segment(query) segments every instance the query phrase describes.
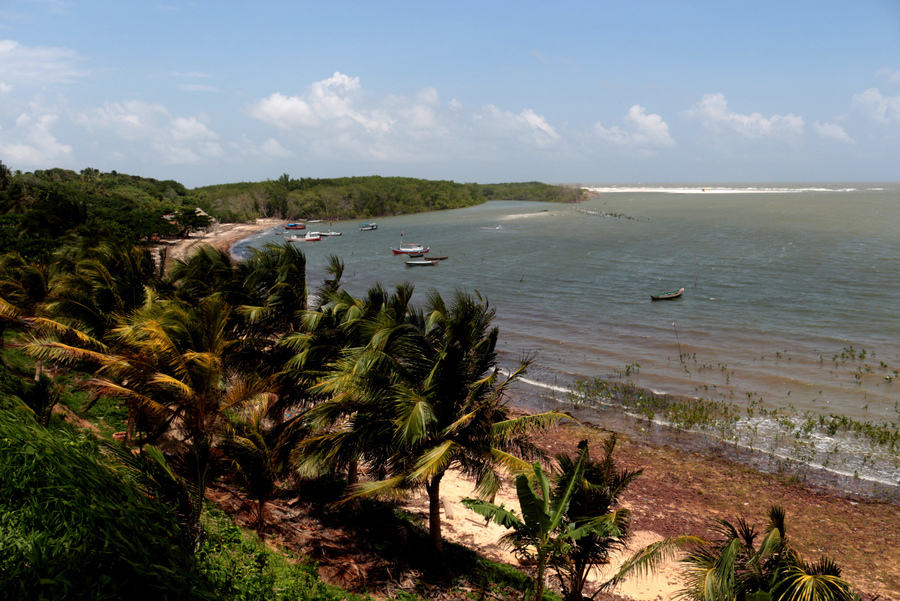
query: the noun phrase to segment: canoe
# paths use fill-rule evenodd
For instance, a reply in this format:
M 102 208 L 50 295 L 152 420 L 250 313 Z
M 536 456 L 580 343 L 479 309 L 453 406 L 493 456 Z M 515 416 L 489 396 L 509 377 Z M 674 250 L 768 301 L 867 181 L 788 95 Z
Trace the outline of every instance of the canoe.
M 659 294 L 655 295 L 651 295 L 651 300 L 666 300 L 678 298 L 683 294 L 685 288 L 680 288 L 680 289 Z
M 423 260 L 409 260 L 405 261 L 406 267 L 425 266 L 432 266 L 436 265 L 440 262 L 436 260 Z

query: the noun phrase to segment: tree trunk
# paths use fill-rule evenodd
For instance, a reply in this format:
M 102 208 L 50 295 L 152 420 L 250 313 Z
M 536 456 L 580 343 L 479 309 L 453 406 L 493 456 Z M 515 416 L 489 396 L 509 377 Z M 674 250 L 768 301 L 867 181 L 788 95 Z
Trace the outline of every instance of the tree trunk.
M 357 460 L 351 460 L 348 465 L 347 474 L 347 482 L 348 488 L 353 486 L 357 484 L 359 479 L 358 472 L 358 465 L 359 465 Z
M 42 374 L 43 360 L 38 358 L 35 365 L 35 370 L 34 381 L 39 381 Z
M 440 492 L 440 482 L 445 472 L 440 472 L 431 478 L 430 482 L 426 483 L 426 487 L 429 497 L 429 531 L 432 548 L 437 558 L 442 558 L 443 554 L 440 511 L 441 507 Z

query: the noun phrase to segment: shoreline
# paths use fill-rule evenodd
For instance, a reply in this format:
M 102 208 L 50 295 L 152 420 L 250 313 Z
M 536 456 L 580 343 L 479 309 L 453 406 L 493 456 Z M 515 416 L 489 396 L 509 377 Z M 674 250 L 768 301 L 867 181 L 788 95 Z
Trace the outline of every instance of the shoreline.
M 689 533 L 708 535 L 709 519 L 722 518 L 733 522 L 742 516 L 761 529 L 768 506 L 777 503 L 786 507 L 792 539 L 810 562 L 825 554 L 835 559 L 853 585 L 862 592 L 889 600 L 900 600 L 900 566 L 890 565 L 893 549 L 900 548 L 900 507 L 860 491 L 846 490 L 836 481 L 829 484 L 811 478 L 812 470 L 782 466 L 781 472 L 754 464 L 753 457 L 761 452 L 730 453 L 722 441 L 704 441 L 703 434 L 685 432 L 629 416 L 612 406 L 602 411 L 556 400 L 560 409 L 571 409 L 580 423 L 561 426 L 539 435 L 539 443 L 549 454 L 573 452 L 579 438 L 588 437 L 594 443 L 611 432 L 620 433 L 616 456 L 619 466 L 644 470 L 624 499 L 634 515 L 635 542 L 642 546 L 666 536 Z M 227 252 L 240 241 L 285 222 L 277 219 L 264 219 L 244 224 L 221 224 L 199 237 L 180 240 L 168 246 L 167 262 L 185 258 L 197 246 L 204 243 Z M 492 557 L 497 551 L 496 539 L 467 509 L 454 505 L 451 493 L 446 496 L 453 509 L 445 510 L 454 527 L 446 529 L 446 536 Z M 617 597 L 638 600 L 670 599 L 682 585 L 676 564 L 672 564 L 652 579 L 640 579 L 616 590 Z M 539 408 L 515 397 L 510 404 L 527 411 Z M 472 495 L 463 481 L 458 497 Z M 419 516 L 420 511 L 412 508 L 423 501 L 412 498 L 410 508 Z M 514 495 L 510 488 L 503 493 Z
M 250 223 L 216 223 L 207 231 L 187 238 L 166 242 L 155 247 L 159 249 L 165 249 L 167 267 L 176 260 L 183 260 L 197 247 L 204 244 L 208 244 L 214 248 L 230 253 L 232 247 L 242 240 L 251 236 L 285 223 L 285 220 L 272 218 L 262 218 Z

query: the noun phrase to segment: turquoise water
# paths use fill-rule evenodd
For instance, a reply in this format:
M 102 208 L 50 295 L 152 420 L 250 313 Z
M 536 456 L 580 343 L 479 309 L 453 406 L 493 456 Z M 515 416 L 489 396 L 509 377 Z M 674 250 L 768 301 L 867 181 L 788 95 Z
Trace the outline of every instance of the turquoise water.
M 794 412 L 798 425 L 802 416 L 840 414 L 862 422 L 899 423 L 900 387 L 900 325 L 900 184 L 844 186 L 714 187 L 705 191 L 693 186 L 595 188 L 598 197 L 577 205 L 501 201 L 459 210 L 378 219 L 379 230 L 359 233 L 355 223 L 334 223 L 343 236 L 304 245 L 312 287 L 322 276 L 322 259 L 333 252 L 346 261 L 345 288 L 359 296 L 375 281 L 387 286 L 404 281 L 414 283 L 422 298 L 430 287 L 448 293 L 457 287 L 486 296 L 496 309 L 504 360 L 510 363 L 524 353 L 538 353 L 528 379 L 537 390 L 567 389 L 575 380 L 627 375 L 635 384 L 655 390 Z M 900 479 L 900 465 L 892 452 L 868 447 L 857 439 L 825 436 L 809 445 L 833 450 L 809 461 L 896 485 Z M 390 252 L 404 232 L 403 242 L 421 242 L 448 259 L 435 267 L 408 268 Z M 781 447 L 773 424 L 749 418 L 745 426 L 770 439 L 772 453 L 798 453 Z M 283 239 L 270 231 L 234 248 L 239 257 L 246 247 Z M 650 294 L 685 287 L 681 300 L 650 302 Z

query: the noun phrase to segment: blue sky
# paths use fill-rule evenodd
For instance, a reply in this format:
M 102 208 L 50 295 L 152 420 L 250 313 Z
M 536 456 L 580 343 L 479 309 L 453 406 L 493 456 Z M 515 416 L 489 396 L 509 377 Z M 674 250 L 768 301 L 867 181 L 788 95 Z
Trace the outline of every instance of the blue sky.
M 189 186 L 290 177 L 405 176 L 479 183 L 538 180 L 551 183 L 774 182 L 900 181 L 900 0 L 815 1 L 502 1 L 232 2 L 0 0 L 0 160 L 14 170 L 95 168 L 179 181 Z

